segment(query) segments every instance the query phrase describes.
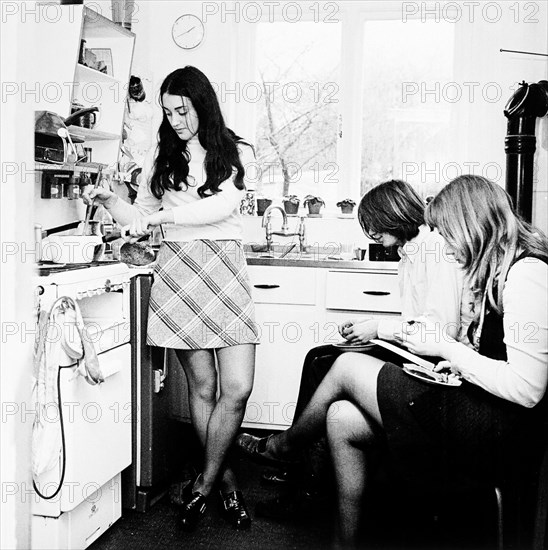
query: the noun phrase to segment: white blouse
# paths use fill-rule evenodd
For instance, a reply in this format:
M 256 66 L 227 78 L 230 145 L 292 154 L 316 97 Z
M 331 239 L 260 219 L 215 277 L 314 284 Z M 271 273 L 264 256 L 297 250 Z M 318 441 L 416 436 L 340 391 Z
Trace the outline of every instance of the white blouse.
M 466 330 L 471 320 L 470 293 L 463 292 L 464 280 L 463 271 L 452 255 L 447 255 L 447 243 L 437 231 L 431 231 L 429 227 L 422 225 L 417 236 L 406 243 L 399 250 L 401 259 L 398 265 L 398 270 L 402 312 L 401 317 L 385 318 L 380 320 L 378 328 L 379 338 L 393 340 L 402 329 L 402 322 L 421 318 L 430 323 L 441 327 L 448 336 L 466 342 Z
M 231 177 L 218 186 L 221 191 L 213 195 L 201 198 L 196 190 L 207 180 L 204 165 L 206 152 L 199 142 L 198 137 L 194 136 L 187 144 L 191 157 L 189 164 L 189 187 L 180 191 L 167 190 L 161 199 L 157 199 L 150 190 L 150 179 L 152 175 L 157 146 L 152 147 L 145 158 L 136 200 L 134 205 L 142 216 L 157 212 L 161 207 L 173 210 L 174 224 L 164 224 L 166 240 L 185 241 L 201 239 L 242 239 L 242 225 L 239 207 L 245 191 L 236 188 Z M 255 160 L 252 147 L 239 143 L 240 159 L 246 171 Z M 244 184 L 248 187 L 249 180 L 244 176 Z
M 545 393 L 548 381 L 548 264 L 533 258 L 526 258 L 515 263 L 509 271 L 503 293 L 503 314 L 504 341 L 507 351 L 507 361 L 490 359 L 458 343 L 447 345 L 447 358 L 461 373 L 463 378 L 481 387 L 495 395 L 526 407 L 532 407 L 540 401 Z

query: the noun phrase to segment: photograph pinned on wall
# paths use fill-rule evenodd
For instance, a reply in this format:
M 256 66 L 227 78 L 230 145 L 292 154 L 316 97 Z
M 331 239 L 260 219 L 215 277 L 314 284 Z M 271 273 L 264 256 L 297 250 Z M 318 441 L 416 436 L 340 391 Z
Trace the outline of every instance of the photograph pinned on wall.
M 86 50 L 86 64 L 87 66 L 110 76 L 114 76 L 113 68 L 112 51 L 110 48 L 94 48 Z

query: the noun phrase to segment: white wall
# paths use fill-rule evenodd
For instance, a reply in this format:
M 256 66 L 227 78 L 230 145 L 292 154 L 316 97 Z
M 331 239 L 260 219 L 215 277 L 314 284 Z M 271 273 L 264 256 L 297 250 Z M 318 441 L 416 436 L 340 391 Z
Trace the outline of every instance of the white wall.
M 162 0 L 154 0 L 149 2 L 140 2 L 138 11 L 135 15 L 132 30 L 137 36 L 132 74 L 150 79 L 154 97 L 155 115 L 155 130 L 161 121 L 161 112 L 157 102 L 159 89 L 163 80 L 170 72 L 187 65 L 193 65 L 203 71 L 215 85 L 231 81 L 234 45 L 237 39 L 234 24 L 225 23 L 219 19 L 210 19 L 205 26 L 205 40 L 195 50 L 184 50 L 177 46 L 172 38 L 172 25 L 180 15 L 190 13 L 202 17 L 203 2 L 193 1 L 177 2 Z M 230 124 L 236 132 L 242 131 L 236 121 L 230 120 Z M 229 118 L 230 105 L 223 105 L 225 117 Z
M 0 548 L 8 550 L 14 548 L 26 549 L 30 547 L 30 502 L 32 487 L 30 476 L 30 438 L 33 416 L 24 412 L 31 411 L 30 396 L 32 364 L 33 320 L 31 316 L 33 295 L 31 281 L 34 257 L 24 253 L 25 249 L 33 240 L 32 229 L 33 179 L 28 170 L 33 168 L 33 136 L 34 119 L 32 106 L 21 101 L 19 92 L 2 98 L 0 105 L 2 155 L 0 193 L 2 259 L 0 282 L 0 312 L 2 333 L 0 375 L 1 414 L 0 423 L 0 477 L 1 481 L 0 536 Z M 19 91 L 23 83 L 32 82 L 29 60 L 25 51 L 32 42 L 31 26 L 23 23 L 19 13 L 14 13 L 2 19 L 1 48 L 1 73 L 3 86 L 9 83 Z

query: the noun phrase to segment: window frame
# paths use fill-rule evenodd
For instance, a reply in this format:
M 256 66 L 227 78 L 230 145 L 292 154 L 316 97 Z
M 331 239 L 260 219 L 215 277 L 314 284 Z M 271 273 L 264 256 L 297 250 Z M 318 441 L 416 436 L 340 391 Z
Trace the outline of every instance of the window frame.
M 323 6 L 336 3 L 339 7 L 338 18 L 341 25 L 341 58 L 338 103 L 339 130 L 337 140 L 338 189 L 337 194 L 341 197 L 360 197 L 363 120 L 363 102 L 362 97 L 364 73 L 363 62 L 364 26 L 367 21 L 401 19 L 403 2 L 393 1 L 389 2 L 381 1 L 354 2 L 347 0 L 336 2 L 323 1 L 316 4 Z M 247 24 L 247 33 L 231 33 L 231 41 L 239 63 L 232 63 L 232 82 L 254 82 L 257 59 L 254 45 L 257 39 L 257 24 Z M 255 104 L 247 105 L 243 102 L 238 102 L 228 111 L 233 120 L 237 120 L 245 136 L 254 136 L 255 131 L 256 111 Z M 464 52 L 459 52 L 458 43 L 467 43 L 463 38 L 460 25 L 455 23 L 454 73 L 456 78 L 462 65 Z M 434 19 L 433 8 L 437 2 L 427 2 L 422 14 L 408 17 L 410 19 L 420 19 L 426 13 L 426 19 Z M 465 140 L 459 140 L 454 135 L 452 141 L 455 146 L 455 155 L 460 157 L 467 154 Z M 314 21 L 314 12 L 303 9 L 301 22 Z M 271 22 L 283 22 L 281 10 L 277 10 Z M 266 16 L 258 22 L 263 23 L 270 22 Z M 461 126 L 455 130 L 460 133 Z M 461 118 L 461 124 L 467 123 Z

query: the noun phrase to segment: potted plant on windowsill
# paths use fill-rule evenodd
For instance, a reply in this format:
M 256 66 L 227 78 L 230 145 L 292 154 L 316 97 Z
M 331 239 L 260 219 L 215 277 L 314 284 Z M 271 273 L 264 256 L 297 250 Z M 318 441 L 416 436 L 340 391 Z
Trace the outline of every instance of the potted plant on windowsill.
M 337 207 L 341 208 L 342 215 L 343 214 L 351 215 L 356 204 L 352 199 L 344 199 L 336 204 Z
M 263 216 L 264 213 L 268 207 L 272 204 L 272 200 L 264 197 L 260 197 L 256 199 L 257 207 L 257 216 Z
M 292 195 L 284 197 L 283 202 L 284 207 L 286 214 L 291 215 L 297 215 L 300 203 L 300 199 L 295 195 Z
M 320 210 L 325 204 L 322 198 L 317 196 L 307 195 L 304 200 L 303 205 L 308 207 L 309 213 L 309 217 L 321 217 Z

